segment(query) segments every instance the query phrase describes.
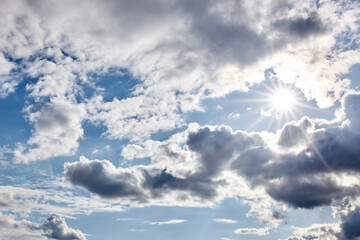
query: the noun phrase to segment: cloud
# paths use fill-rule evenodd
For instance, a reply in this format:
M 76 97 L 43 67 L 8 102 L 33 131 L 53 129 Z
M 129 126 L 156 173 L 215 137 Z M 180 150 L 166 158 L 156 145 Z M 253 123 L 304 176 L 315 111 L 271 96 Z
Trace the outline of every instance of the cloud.
M 55 214 L 51 215 L 45 222 L 44 224 L 40 225 L 23 219 L 21 220 L 15 220 L 15 217 L 12 215 L 5 215 L 0 212 L 0 235 L 1 239 L 7 240 L 14 239 L 27 239 L 31 240 L 40 239 L 75 239 L 84 240 L 86 239 L 84 235 L 81 231 L 70 228 L 66 223 L 64 219 L 59 216 Z
M 105 3 L 97 0 L 72 2 L 68 1 L 45 3 L 37 1 L 31 2 L 25 1 L 2 1 L 2 15 L 0 44 L 1 82 L 0 97 L 5 97 L 15 90 L 20 81 L 26 81 L 26 95 L 30 97 L 28 107 L 32 110 L 23 112 L 35 128 L 28 142 L 15 149 L 15 158 L 19 161 L 32 161 L 58 156 L 73 154 L 78 146 L 77 141 L 82 135 L 81 123 L 85 120 L 105 126 L 105 136 L 114 139 L 127 138 L 134 142 L 142 141 L 158 131 L 175 129 L 183 125 L 182 113 L 202 110 L 201 99 L 223 96 L 233 91 L 248 91 L 250 87 L 262 81 L 265 69 L 273 69 L 274 75 L 282 81 L 293 84 L 303 91 L 307 98 L 316 100 L 320 107 L 330 107 L 350 89 L 350 81 L 339 77 L 348 71 L 352 65 L 360 61 L 357 47 L 342 44 L 340 40 L 346 37 L 355 43 L 358 39 L 356 28 L 358 10 L 357 3 L 346 3 L 347 7 L 331 1 L 324 1 L 320 4 L 314 4 L 310 1 L 297 2 L 292 0 L 261 3 L 257 1 L 243 2 L 228 0 L 224 2 L 200 1 L 155 1 L 150 4 L 146 1 L 139 1 L 136 7 L 128 1 L 121 2 L 111 1 Z M 77 123 L 71 130 L 76 132 L 70 140 L 65 132 L 50 136 L 40 132 L 41 120 L 49 104 L 56 108 L 55 99 L 70 102 L 79 111 L 72 111 Z M 115 68 L 121 76 L 128 75 L 134 78 L 134 85 L 125 96 L 116 96 L 111 100 L 105 100 L 100 89 L 101 78 Z M 88 14 L 83 14 L 83 8 L 88 9 Z M 40 116 L 33 119 L 34 114 Z M 89 113 L 86 117 L 84 111 Z
M 242 234 L 249 234 L 261 236 L 268 235 L 269 233 L 269 228 L 239 228 L 235 230 L 234 233 L 237 234 L 241 235 Z
M 177 224 L 182 223 L 187 221 L 185 220 L 176 219 L 167 221 L 159 222 L 151 222 L 148 224 L 155 225 L 166 225 L 173 224 Z
M 42 226 L 42 230 L 44 231 L 44 236 L 55 239 L 75 239 L 84 240 L 86 239 L 82 232 L 78 230 L 75 230 L 69 227 L 68 226 L 63 218 L 58 215 L 54 214 L 48 218 Z
M 358 225 L 359 227 L 360 221 L 360 207 L 357 206 L 353 211 L 351 211 L 346 215 L 341 218 L 341 224 L 340 226 L 343 232 L 344 236 L 348 239 L 355 239 L 360 238 L 360 231 Z
M 232 112 L 228 115 L 228 118 L 233 119 L 238 119 L 242 116 L 238 113 Z
M 297 121 L 289 122 L 276 133 L 233 131 L 227 126 L 205 126 L 191 125 L 188 130 L 175 135 L 162 143 L 153 144 L 157 150 L 150 153 L 152 164 L 145 166 L 136 166 L 128 168 L 117 168 L 107 160 L 88 160 L 83 156 L 79 162 L 65 163 L 65 179 L 74 185 L 84 187 L 91 192 L 103 197 L 126 203 L 145 205 L 154 204 L 187 205 L 196 206 L 203 204 L 214 203 L 226 197 L 238 197 L 246 199 L 251 206 L 250 214 L 258 217 L 267 223 L 282 221 L 277 211 L 271 211 L 272 206 L 283 208 L 283 204 L 295 208 L 313 208 L 321 206 L 329 206 L 347 197 L 355 198 L 360 195 L 359 182 L 357 178 L 360 166 L 354 159 L 358 159 L 360 155 L 358 148 L 359 136 L 352 124 L 357 118 L 356 112 L 350 109 L 356 109 L 360 95 L 355 93 L 346 96 L 342 103 L 342 118 L 330 121 L 305 117 Z
M 19 162 L 28 162 L 45 159 L 52 157 L 73 154 L 79 145 L 78 141 L 83 135 L 83 131 L 81 124 L 83 118 L 85 114 L 84 106 L 80 104 L 76 104 L 65 99 L 57 98 L 53 98 L 49 103 L 45 103 L 42 105 L 36 107 L 40 109 L 39 112 L 35 107 L 31 107 L 28 109 L 29 113 L 28 119 L 35 125 L 35 131 L 32 137 L 28 140 L 26 145 L 21 144 L 14 152 L 15 160 Z
M 292 236 L 286 239 L 288 240 L 319 239 L 327 239 L 331 240 L 344 239 L 341 235 L 339 227 L 335 224 L 314 224 L 309 227 L 305 228 L 296 228 L 295 232 L 296 236 Z
M 231 224 L 236 223 L 238 222 L 235 220 L 229 219 L 221 218 L 219 219 L 214 219 L 214 221 L 218 222 Z
M 290 240 L 313 239 L 330 239 L 330 240 L 334 239 L 355 240 L 360 238 L 360 232 L 358 227 L 359 225 L 360 210 L 359 206 L 352 206 L 346 200 L 345 203 L 342 207 L 344 207 L 348 209 L 341 209 L 346 211 L 342 212 L 339 217 L 339 222 L 334 224 L 315 224 L 305 228 L 301 228 L 295 227 L 295 236 L 293 236 L 286 239 Z
M 94 212 L 120 212 L 124 210 L 124 206 L 106 201 L 80 195 L 76 190 L 67 188 L 64 186 L 59 186 L 59 180 L 61 183 L 61 179 L 57 179 L 57 180 L 29 187 L 28 185 L 22 186 L 0 186 L 0 211 L 7 211 L 24 216 L 34 212 L 41 214 L 47 214 L 50 212 L 56 212 L 62 216 L 73 217 L 80 214 L 90 214 Z
M 38 225 L 34 223 L 24 220 L 17 221 L 14 216 L 10 215 L 4 215 L 4 214 L 0 212 L 0 230 L 1 228 L 0 235 L 1 239 L 7 240 L 14 239 L 24 240 L 27 239 L 31 240 L 40 239 L 44 239 L 42 240 L 48 239 L 42 235 Z
M 144 167 L 122 168 L 117 168 L 110 162 L 106 160 L 89 160 L 82 156 L 79 162 L 70 163 L 66 163 L 64 167 L 66 181 L 76 186 L 82 186 L 94 193 L 108 199 L 120 199 L 133 205 L 140 204 L 154 204 L 158 200 L 170 197 L 178 200 L 173 204 L 185 205 L 190 203 L 193 204 L 193 198 L 198 199 L 195 201 L 208 201 L 216 197 L 216 188 L 211 185 L 216 184 L 208 180 L 180 178 L 166 172 L 166 169 L 162 170 Z M 190 197 L 185 196 L 189 193 Z

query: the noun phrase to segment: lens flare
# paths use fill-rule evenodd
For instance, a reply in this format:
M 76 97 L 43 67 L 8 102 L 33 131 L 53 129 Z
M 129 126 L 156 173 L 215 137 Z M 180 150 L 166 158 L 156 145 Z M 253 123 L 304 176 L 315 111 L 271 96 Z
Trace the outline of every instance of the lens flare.
M 273 94 L 270 99 L 272 107 L 277 110 L 282 112 L 284 111 L 288 111 L 294 106 L 295 102 L 295 97 L 294 93 L 287 89 L 277 89 Z

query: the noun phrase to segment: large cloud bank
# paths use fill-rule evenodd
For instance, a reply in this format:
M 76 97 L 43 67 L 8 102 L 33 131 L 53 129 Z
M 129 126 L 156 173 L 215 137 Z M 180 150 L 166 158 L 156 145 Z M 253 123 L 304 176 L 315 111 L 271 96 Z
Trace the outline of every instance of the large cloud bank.
M 300 120 L 288 123 L 276 133 L 232 131 L 228 126 L 204 126 L 192 125 L 184 132 L 175 135 L 164 142 L 150 142 L 137 148 L 132 145 L 132 157 L 136 157 L 135 149 L 140 149 L 139 156 L 144 157 L 144 147 L 153 148 L 148 152 L 153 164 L 145 166 L 136 166 L 128 168 L 115 167 L 112 163 L 106 160 L 89 160 L 83 157 L 77 162 L 65 164 L 65 179 L 74 185 L 83 187 L 99 196 L 134 205 L 160 204 L 171 205 L 190 205 L 195 206 L 211 204 L 227 197 L 239 197 L 249 201 L 252 208 L 251 212 L 265 222 L 275 224 L 282 219 L 275 210 L 270 211 L 271 206 L 281 209 L 294 208 L 304 208 L 309 209 L 322 206 L 335 206 L 346 200 L 354 203 L 360 195 L 359 177 L 360 165 L 360 134 L 358 122 L 359 116 L 356 110 L 360 105 L 360 94 L 351 94 L 346 96 L 342 102 L 342 107 L 339 111 L 339 118 L 332 121 L 304 117 Z M 357 221 L 356 212 L 340 217 L 345 234 L 352 234 L 353 222 Z M 124 152 L 129 153 L 125 147 Z
M 357 23 L 359 12 L 358 3 L 351 1 L 336 2 L 330 1 L 232 1 L 140 1 L 28 1 L 2 1 L 0 13 L 2 17 L 0 29 L 0 97 L 4 98 L 16 90 L 20 82 L 25 81 L 28 100 L 24 113 L 34 128 L 33 134 L 26 143 L 20 144 L 15 148 L 15 160 L 25 162 L 72 154 L 77 148 L 79 139 L 83 136 L 82 123 L 87 120 L 104 125 L 106 136 L 116 139 L 128 138 L 133 141 L 141 140 L 160 130 L 170 130 L 183 124 L 181 113 L 201 109 L 201 99 L 224 95 L 235 90 L 246 91 L 254 84 L 263 81 L 265 70 L 272 69 L 279 80 L 293 84 L 304 92 L 306 98 L 316 100 L 320 107 L 329 107 L 349 89 L 350 81 L 342 78 L 341 74 L 348 72 L 352 65 L 359 62 Z M 113 99 L 104 99 L 99 83 L 104 75 L 111 72 L 119 75 L 128 74 L 134 77 L 134 86 L 126 97 L 115 95 Z M 50 125 L 46 119 L 57 119 Z

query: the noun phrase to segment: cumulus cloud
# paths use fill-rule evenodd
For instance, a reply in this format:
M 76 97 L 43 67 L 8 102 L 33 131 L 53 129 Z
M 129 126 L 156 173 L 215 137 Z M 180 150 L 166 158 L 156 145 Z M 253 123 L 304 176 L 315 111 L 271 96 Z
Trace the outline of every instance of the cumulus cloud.
M 5 97 L 16 90 L 18 83 L 26 80 L 26 93 L 30 98 L 31 112 L 25 111 L 35 129 L 27 144 L 16 149 L 16 159 L 23 161 L 36 160 L 73 153 L 78 146 L 77 141 L 81 135 L 81 123 L 84 119 L 106 126 L 105 135 L 115 139 L 127 138 L 133 141 L 140 141 L 161 130 L 169 130 L 182 126 L 181 112 L 202 110 L 200 103 L 203 98 L 223 96 L 235 90 L 246 91 L 253 85 L 264 80 L 264 71 L 271 68 L 280 80 L 293 84 L 302 90 L 307 98 L 316 100 L 320 107 L 329 107 L 349 89 L 351 81 L 338 77 L 349 71 L 352 65 L 359 62 L 357 45 L 342 45 L 339 39 L 348 38 L 346 42 L 357 42 L 358 4 L 351 1 L 341 3 L 326 1 L 315 4 L 311 1 L 256 1 L 241 2 L 229 0 L 220 3 L 215 1 L 154 1 L 150 4 L 146 1 L 138 1 L 136 7 L 129 1 L 109 1 L 105 3 L 97 0 L 72 2 L 68 1 L 53 2 L 25 1 L 2 1 L 0 43 L 1 82 L 0 97 Z M 85 103 L 86 116 L 82 111 L 73 111 L 77 122 L 71 130 L 76 132 L 72 138 L 63 138 L 65 131 L 51 136 L 40 134 L 41 117 L 31 120 L 33 114 L 40 115 L 45 114 L 47 103 L 54 105 L 49 99 L 59 98 L 71 102 L 75 107 Z M 111 100 L 104 100 L 97 84 L 112 69 L 120 69 L 119 76 L 125 72 L 136 79 L 127 96 L 116 96 Z M 95 93 L 89 96 L 88 87 Z M 84 7 L 89 11 L 83 15 Z M 48 154 L 50 148 L 54 154 Z
M 84 240 L 86 239 L 84 235 L 81 231 L 70 228 L 66 223 L 64 219 L 59 216 L 55 214 L 51 215 L 42 225 L 38 224 L 25 220 L 16 220 L 13 215 L 5 215 L 0 212 L 0 235 L 1 239 L 7 240 L 16 239 L 27 239 L 31 240 L 40 239 L 75 239 Z
M 287 240 L 296 240 L 317 239 L 322 239 L 331 240 L 344 239 L 341 235 L 340 230 L 337 224 L 315 224 L 311 226 L 306 228 L 296 228 L 295 233 L 297 235 L 287 238 Z
M 117 168 L 107 160 L 88 160 L 83 156 L 79 162 L 65 163 L 65 179 L 76 186 L 81 186 L 98 195 L 125 203 L 142 204 L 198 205 L 212 203 L 228 197 L 240 197 L 251 203 L 250 215 L 259 217 L 262 221 L 270 224 L 282 220 L 282 216 L 270 208 L 274 207 L 313 208 L 321 206 L 329 206 L 348 197 L 352 199 L 360 196 L 359 181 L 357 177 L 360 169 L 358 159 L 360 155 L 358 147 L 360 139 L 358 132 L 353 130 L 353 124 L 357 118 L 356 112 L 350 109 L 356 109 L 360 95 L 355 93 L 346 96 L 342 103 L 342 118 L 331 121 L 304 117 L 298 121 L 288 123 L 276 133 L 233 131 L 227 126 L 205 126 L 191 125 L 188 130 L 175 135 L 165 142 L 154 144 L 158 150 L 149 154 L 153 163 L 146 166 L 136 166 L 128 168 Z
M 155 204 L 159 200 L 158 205 L 164 199 L 174 199 L 173 204 L 180 205 L 188 205 L 194 204 L 194 201 L 199 202 L 205 202 L 211 200 L 216 197 L 216 189 L 214 185 L 220 184 L 209 180 L 181 178 L 167 172 L 166 169 L 163 170 L 144 167 L 122 168 L 117 168 L 110 162 L 106 160 L 89 160 L 82 156 L 79 162 L 66 163 L 64 167 L 65 175 L 65 180 L 76 186 L 82 186 L 94 193 L 108 199 L 121 199 L 133 205 L 142 204 Z
M 346 198 L 341 207 L 343 211 L 340 214 L 338 223 L 330 224 L 315 224 L 305 228 L 301 228 L 295 227 L 294 235 L 286 239 L 291 240 L 314 239 L 324 239 L 335 240 L 339 239 L 350 240 L 355 240 L 360 239 L 359 223 L 360 219 L 360 210 L 359 206 L 351 206 Z
M 45 103 L 37 107 L 40 111 L 33 107 L 28 109 L 29 113 L 28 119 L 35 125 L 35 131 L 32 137 L 28 140 L 26 145 L 22 144 L 15 150 L 14 154 L 16 161 L 25 162 L 29 162 L 41 159 L 46 159 L 50 157 L 65 155 L 69 155 L 75 151 L 79 145 L 78 141 L 83 135 L 83 131 L 81 124 L 82 119 L 85 114 L 84 106 L 80 104 L 75 104 L 65 99 L 54 98 L 49 103 Z
M 44 239 L 48 239 L 42 235 L 40 229 L 39 225 L 28 221 L 27 220 L 23 220 L 17 221 L 14 216 L 10 215 L 5 215 L 0 212 L 0 230 L 1 228 L 0 235 L 1 239 L 7 240 L 16 239 L 23 240 L 27 239 L 31 240 L 40 239 L 46 240 Z
M 82 232 L 78 230 L 75 230 L 69 227 L 68 226 L 63 218 L 58 215 L 54 214 L 49 217 L 41 227 L 44 232 L 44 236 L 55 239 L 75 239 L 84 240 L 86 239 Z

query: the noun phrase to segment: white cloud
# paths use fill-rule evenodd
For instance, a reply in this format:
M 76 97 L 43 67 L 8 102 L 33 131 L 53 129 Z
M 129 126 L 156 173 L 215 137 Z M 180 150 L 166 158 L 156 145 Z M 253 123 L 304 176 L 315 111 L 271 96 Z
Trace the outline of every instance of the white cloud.
M 73 154 L 76 151 L 79 144 L 78 141 L 83 135 L 83 130 L 81 126 L 81 123 L 85 114 L 84 106 L 81 104 L 75 104 L 67 100 L 59 98 L 54 98 L 48 103 L 46 103 L 39 107 L 41 111 L 33 110 L 34 106 L 28 108 L 28 118 L 35 126 L 35 131 L 32 137 L 28 140 L 26 145 L 21 144 L 14 152 L 15 160 L 19 162 L 28 162 L 45 159 L 50 157 Z
M 230 224 L 237 223 L 237 221 L 235 220 L 229 219 L 222 218 L 218 219 L 214 219 L 214 221 L 224 223 L 229 223 Z
M 0 44 L 2 68 L 0 96 L 5 97 L 14 90 L 19 81 L 28 76 L 37 80 L 27 84 L 26 89 L 35 102 L 30 104 L 34 108 L 50 98 L 64 98 L 74 104 L 86 103 L 86 109 L 90 112 L 89 119 L 106 127 L 106 136 L 118 139 L 127 138 L 133 141 L 140 141 L 161 130 L 170 130 L 183 125 L 181 113 L 189 111 L 201 111 L 200 101 L 205 98 L 223 96 L 233 91 L 246 91 L 253 85 L 262 81 L 266 69 L 272 68 L 278 78 L 287 83 L 292 83 L 303 91 L 308 99 L 315 99 L 320 107 L 329 107 L 349 89 L 349 80 L 339 78 L 354 64 L 359 62 L 358 48 L 344 45 L 337 39 L 348 38 L 353 42 L 358 42 L 357 30 L 358 3 L 342 4 L 330 1 L 315 4 L 311 1 L 274 1 L 263 2 L 260 8 L 257 1 L 239 3 L 231 0 L 224 3 L 201 1 L 197 2 L 155 1 L 150 4 L 146 1 L 139 2 L 136 8 L 127 2 L 105 2 L 93 1 L 64 1 L 47 3 L 20 1 L 2 1 L 1 21 Z M 92 102 L 84 96 L 84 87 L 96 87 L 96 83 L 111 68 L 124 69 L 139 81 L 127 98 L 117 96 L 111 101 L 105 101 L 95 96 Z M 44 148 L 49 149 L 54 143 L 48 136 L 38 135 L 39 131 L 35 126 L 34 134 L 29 140 L 29 153 L 23 153 L 21 148 L 16 152 L 17 158 L 23 161 L 34 160 L 73 153 L 77 146 L 76 141 L 80 136 L 79 132 L 72 140 L 59 141 L 54 147 L 57 154 L 45 154 Z M 19 68 L 19 77 L 15 78 L 10 71 Z M 88 75 L 97 72 L 99 78 L 92 78 Z M 75 145 L 70 150 L 68 145 L 70 141 Z M 78 119 L 84 118 L 80 110 Z M 89 11 L 83 15 L 84 7 Z
M 260 112 L 261 115 L 265 117 L 271 117 L 272 115 L 271 111 L 269 110 L 267 111 L 263 109 L 261 109 Z
M 0 235 L 1 239 L 8 240 L 14 239 L 25 240 L 35 240 L 37 239 L 44 240 L 48 239 L 46 237 L 42 235 L 42 232 L 39 225 L 28 221 L 26 220 L 19 220 L 21 221 L 16 220 L 14 216 L 12 215 L 6 215 L 1 212 L 0 213 Z
M 248 234 L 261 236 L 268 235 L 269 233 L 269 228 L 239 228 L 235 230 L 234 233 L 237 234 L 241 235 L 242 234 Z
M 7 185 L 0 186 L 0 210 L 7 211 L 25 216 L 33 212 L 36 212 L 42 214 L 57 213 L 63 216 L 70 217 L 82 214 L 90 214 L 94 212 L 120 212 L 124 210 L 124 206 L 110 202 L 89 197 L 83 196 L 75 190 L 64 187 L 58 186 L 62 179 L 59 179 L 54 182 L 47 183 L 49 185 L 43 184 L 37 188 L 34 186 L 5 186 Z M 59 187 L 56 189 L 51 189 L 55 186 Z
M 238 113 L 232 112 L 227 116 L 231 119 L 238 119 L 242 116 Z
M 186 222 L 186 220 L 176 219 L 172 220 L 171 220 L 159 222 L 151 222 L 148 224 L 153 225 L 164 225 L 177 224 L 181 223 Z
M 86 240 L 85 236 L 84 235 L 81 231 L 70 228 L 62 217 L 58 215 L 54 214 L 52 214 L 45 222 L 41 227 L 44 232 L 44 234 L 43 235 L 49 238 L 58 239 L 73 239 Z
M 107 160 L 89 160 L 82 156 L 79 162 L 65 163 L 65 180 L 76 186 L 80 186 L 101 197 L 133 206 L 161 205 L 182 206 L 210 206 L 227 197 L 244 199 L 251 206 L 248 216 L 258 217 L 263 223 L 275 226 L 284 218 L 276 209 L 286 210 L 290 207 L 311 209 L 317 207 L 328 206 L 347 197 L 353 198 L 360 196 L 359 179 L 356 177 L 360 168 L 359 164 L 353 162 L 360 154 L 356 144 L 359 132 L 353 131 L 358 115 L 355 110 L 359 103 L 360 94 L 351 94 L 346 96 L 342 104 L 343 118 L 330 121 L 305 117 L 297 121 L 289 122 L 276 133 L 234 131 L 228 126 L 204 126 L 192 125 L 185 131 L 174 135 L 162 143 L 148 141 L 149 147 L 156 146 L 152 152 L 146 152 L 151 159 L 151 164 L 144 166 L 135 166 L 127 168 L 117 167 Z
M 49 239 L 73 239 L 86 240 L 85 236 L 81 231 L 70 228 L 67 224 L 63 218 L 55 214 L 51 215 L 42 225 L 31 222 L 24 219 L 20 220 L 16 220 L 14 215 L 7 215 L 0 212 L 0 235 L 1 239 L 7 240 L 16 239 L 22 240 Z

